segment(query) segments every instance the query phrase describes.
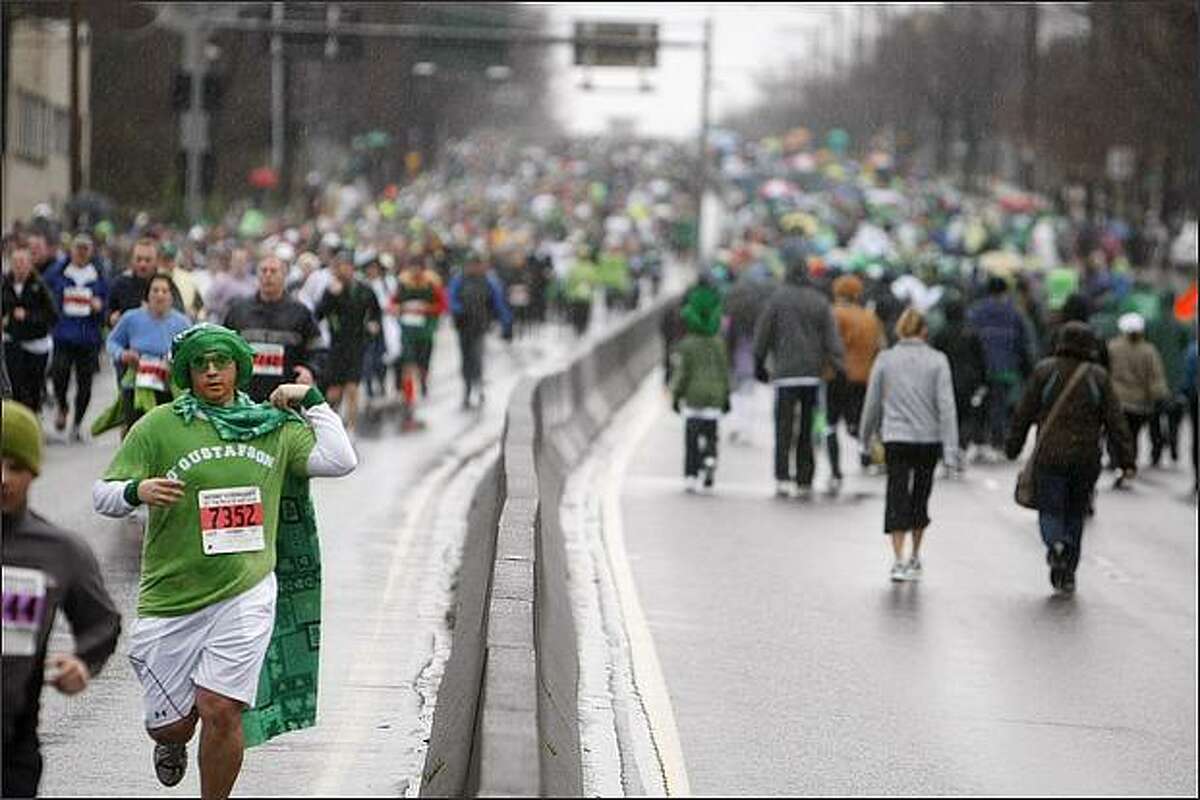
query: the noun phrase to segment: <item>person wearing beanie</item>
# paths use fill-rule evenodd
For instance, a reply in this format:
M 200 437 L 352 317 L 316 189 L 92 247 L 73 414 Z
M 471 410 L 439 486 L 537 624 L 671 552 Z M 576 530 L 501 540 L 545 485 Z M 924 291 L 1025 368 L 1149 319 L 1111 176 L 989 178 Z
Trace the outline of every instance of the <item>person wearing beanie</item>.
M 1012 461 L 1022 452 L 1030 428 L 1036 423 L 1041 441 L 1034 460 L 1034 479 L 1040 532 L 1047 550 L 1051 584 L 1056 591 L 1069 594 L 1075 590 L 1085 520 L 1101 465 L 1100 441 L 1106 438 L 1110 455 L 1122 469 L 1125 480 L 1136 475 L 1136 449 L 1118 399 L 1118 392 L 1105 369 L 1093 361 L 1094 337 L 1085 322 L 1073 321 L 1064 324 L 1058 335 L 1054 355 L 1038 362 L 1015 411 L 1004 453 Z M 1063 401 L 1057 416 L 1048 427 L 1050 411 L 1068 388 L 1071 392 Z
M 1145 337 L 1145 319 L 1137 312 L 1128 312 L 1118 318 L 1119 335 L 1110 340 L 1107 347 L 1112 382 L 1132 438 L 1135 465 L 1138 453 L 1138 442 L 1142 428 L 1149 422 L 1157 407 L 1171 396 L 1161 355 Z
M 777 497 L 791 497 L 793 481 L 800 499 L 811 497 L 815 466 L 812 441 L 814 420 L 825 375 L 844 370 L 844 349 L 830 303 L 810 282 L 804 261 L 798 261 L 790 266 L 785 284 L 774 291 L 756 325 L 754 342 L 755 376 L 760 382 L 773 384 L 776 392 L 774 469 Z M 799 432 L 794 429 L 797 406 L 800 411 Z M 773 367 L 768 371 L 768 357 Z
M 826 393 L 827 419 L 826 441 L 832 474 L 830 492 L 837 493 L 840 489 L 842 478 L 838 437 L 838 422 L 844 420 L 847 431 L 851 437 L 856 438 L 868 381 L 875 358 L 888 345 L 882 322 L 873 311 L 862 306 L 863 282 L 856 276 L 851 274 L 838 277 L 831 283 L 834 299 L 833 312 L 839 335 L 845 349 L 844 369 L 836 373 L 828 384 Z
M 685 489 L 689 492 L 697 492 L 703 471 L 703 489 L 711 491 L 717 463 L 718 422 L 722 414 L 730 411 L 730 386 L 727 351 L 720 335 L 722 314 L 720 294 L 715 287 L 701 282 L 689 292 L 680 314 L 686 333 L 675 349 L 671 389 L 673 409 L 685 418 Z
M 28 507 L 29 488 L 41 471 L 43 448 L 42 433 L 35 414 L 16 401 L 4 400 L 2 411 L 2 540 L 4 629 L 3 672 L 3 797 L 36 797 L 42 771 L 42 757 L 37 733 L 42 685 L 50 685 L 65 695 L 77 695 L 100 672 L 117 645 L 121 618 L 102 578 L 96 558 L 82 537 L 59 528 Z M 73 653 L 47 653 L 53 622 L 60 609 L 69 621 L 76 647 Z

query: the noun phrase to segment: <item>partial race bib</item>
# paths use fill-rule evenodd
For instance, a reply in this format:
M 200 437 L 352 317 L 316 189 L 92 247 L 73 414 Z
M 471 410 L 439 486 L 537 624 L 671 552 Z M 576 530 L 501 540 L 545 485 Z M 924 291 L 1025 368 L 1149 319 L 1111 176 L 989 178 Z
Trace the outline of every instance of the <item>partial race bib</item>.
M 68 317 L 87 317 L 94 313 L 92 306 L 93 292 L 88 286 L 69 286 L 64 288 L 63 295 L 63 314 Z
M 284 375 L 285 353 L 284 345 L 263 343 L 250 343 L 254 352 L 253 361 L 253 375 L 258 376 L 280 376 Z
M 162 392 L 166 391 L 169 384 L 169 366 L 167 360 L 148 356 L 140 356 L 138 362 L 135 383 L 136 387 Z
M 400 322 L 402 326 L 409 327 L 423 327 L 427 321 L 427 317 L 422 314 L 407 313 L 400 315 Z
M 256 486 L 221 489 L 199 490 L 198 495 L 202 541 L 205 555 L 216 555 L 260 551 L 265 548 L 264 515 L 260 488 Z
M 16 656 L 25 657 L 36 655 L 37 638 L 46 610 L 46 592 L 47 582 L 45 574 L 39 570 L 5 565 L 0 570 L 2 574 L 2 653 L 4 657 Z

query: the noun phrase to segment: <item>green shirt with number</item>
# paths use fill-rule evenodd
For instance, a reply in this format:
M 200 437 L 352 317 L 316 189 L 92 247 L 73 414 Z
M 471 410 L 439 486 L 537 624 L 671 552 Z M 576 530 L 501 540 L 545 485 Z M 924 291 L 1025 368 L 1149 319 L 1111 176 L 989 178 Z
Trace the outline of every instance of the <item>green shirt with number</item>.
M 274 570 L 281 490 L 287 474 L 306 476 L 308 458 L 316 441 L 312 428 L 298 421 L 286 423 L 270 433 L 247 442 L 222 442 L 213 426 L 201 417 L 186 425 L 169 404 L 155 408 L 133 426 L 104 475 L 105 480 L 120 481 L 170 478 L 184 482 L 183 498 L 168 507 L 150 507 L 148 527 L 143 544 L 142 563 L 137 614 L 146 617 L 172 617 L 191 613 L 249 590 Z M 203 490 L 259 487 L 262 503 L 264 548 L 259 551 L 205 555 L 202 541 L 199 492 Z

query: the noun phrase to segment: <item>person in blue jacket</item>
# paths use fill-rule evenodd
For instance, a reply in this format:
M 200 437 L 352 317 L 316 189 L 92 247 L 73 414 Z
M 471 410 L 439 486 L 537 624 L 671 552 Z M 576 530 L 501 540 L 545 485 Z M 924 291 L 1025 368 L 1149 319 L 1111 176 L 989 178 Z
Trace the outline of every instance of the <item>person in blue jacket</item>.
M 985 459 L 994 463 L 1001 461 L 1011 417 L 1025 379 L 1033 368 L 1032 349 L 1024 320 L 1008 295 L 1008 287 L 1003 278 L 993 276 L 987 280 L 986 297 L 973 304 L 967 313 L 968 322 L 977 333 L 983 345 L 987 375 L 987 434 L 984 452 Z
M 468 255 L 463 270 L 452 278 L 448 287 L 449 305 L 459 338 L 464 386 L 463 409 L 471 408 L 472 391 L 477 393 L 478 403 L 483 404 L 482 374 L 483 340 L 494 319 L 500 321 L 503 337 L 507 342 L 512 340 L 512 314 L 505 299 L 503 286 L 497 276 L 490 270 L 482 253 L 474 249 Z
M 172 307 L 173 300 L 171 276 L 160 272 L 150 279 L 143 306 L 122 315 L 107 340 L 107 350 L 116 370 L 123 378 L 121 385 L 121 401 L 126 433 L 138 419 L 155 406 L 171 402 L 169 360 L 173 338 L 191 326 L 190 318 Z
M 70 407 L 67 400 L 67 391 L 72 372 L 75 376 L 74 416 L 70 436 L 73 441 L 81 441 L 80 425 L 90 404 L 93 379 L 99 365 L 98 357 L 102 344 L 101 330 L 108 293 L 108 285 L 92 258 L 93 245 L 89 236 L 79 233 L 72 243 L 70 259 L 49 269 L 44 277 L 53 294 L 60 318 L 53 331 L 53 352 L 50 371 L 57 403 L 55 429 L 61 433 L 66 427 Z

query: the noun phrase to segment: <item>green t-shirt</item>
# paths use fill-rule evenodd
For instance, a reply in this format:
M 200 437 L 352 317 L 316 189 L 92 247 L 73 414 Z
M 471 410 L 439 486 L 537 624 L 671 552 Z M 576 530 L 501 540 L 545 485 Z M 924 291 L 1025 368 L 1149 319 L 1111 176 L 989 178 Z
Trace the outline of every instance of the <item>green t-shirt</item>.
M 143 549 L 137 615 L 149 617 L 172 617 L 191 613 L 250 589 L 274 570 L 280 499 L 285 474 L 305 476 L 307 461 L 315 442 L 315 435 L 309 426 L 292 421 L 253 441 L 236 443 L 222 441 L 211 424 L 201 418 L 187 425 L 168 404 L 155 408 L 133 426 L 104 475 L 105 480 L 123 481 L 167 477 L 185 482 L 184 497 L 169 508 L 151 507 Z M 246 519 L 261 522 L 265 547 L 257 551 L 205 555 L 201 531 L 200 490 L 258 487 L 261 500 L 261 519 Z

